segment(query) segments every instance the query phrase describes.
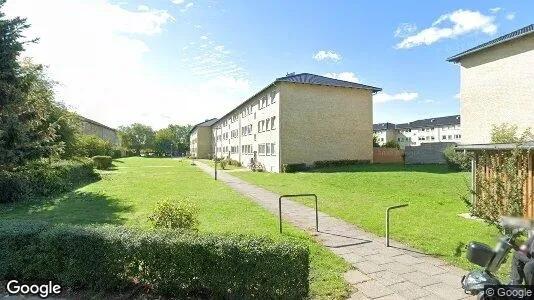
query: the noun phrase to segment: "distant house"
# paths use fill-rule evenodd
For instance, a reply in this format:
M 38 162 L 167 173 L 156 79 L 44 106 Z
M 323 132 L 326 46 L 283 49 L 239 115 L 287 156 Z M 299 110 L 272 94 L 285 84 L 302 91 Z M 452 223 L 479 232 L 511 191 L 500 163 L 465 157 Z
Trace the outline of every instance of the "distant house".
M 373 127 L 374 132 L 378 139 L 379 144 L 382 145 L 393 140 L 397 141 L 402 148 L 409 146 L 418 146 L 425 143 L 459 143 L 461 138 L 460 114 L 451 116 L 439 117 L 417 120 L 407 123 L 400 124 L 384 123 L 374 124 Z
M 195 125 L 191 128 L 190 135 L 190 156 L 197 158 L 209 158 L 213 153 L 213 138 L 211 126 L 217 121 L 217 118 L 213 118 L 200 123 Z
M 335 160 L 349 160 L 372 161 L 373 157 L 372 142 L 372 97 L 381 88 L 305 73 L 300 74 L 291 74 L 277 79 L 225 114 L 211 125 L 213 136 L 213 146 L 217 157 L 227 157 L 240 162 L 245 166 L 254 161 L 262 164 L 265 170 L 271 172 L 281 172 L 283 164 L 300 163 L 311 165 L 316 161 Z M 191 147 L 195 147 L 192 139 Z
M 461 144 L 482 144 L 491 142 L 491 133 L 492 125 L 499 125 L 503 123 L 516 124 L 521 131 L 528 127 L 534 127 L 534 24 L 533 24 L 460 53 L 447 59 L 448 61 L 460 64 L 462 136 Z
M 91 135 L 95 135 L 102 139 L 110 142 L 115 145 L 119 145 L 119 140 L 117 130 L 95 121 L 84 117 L 79 115 L 82 125 L 82 130 L 84 134 Z

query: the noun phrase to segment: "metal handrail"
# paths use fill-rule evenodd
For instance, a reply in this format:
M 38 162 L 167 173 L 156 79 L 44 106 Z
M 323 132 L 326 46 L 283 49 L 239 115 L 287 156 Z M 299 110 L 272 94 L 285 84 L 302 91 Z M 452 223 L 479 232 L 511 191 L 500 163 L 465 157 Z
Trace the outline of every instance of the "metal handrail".
M 408 206 L 408 204 L 402 204 L 400 205 L 392 206 L 387 208 L 386 211 L 386 246 L 389 247 L 390 247 L 390 242 L 389 244 L 390 238 L 389 240 L 390 232 L 389 234 L 390 220 L 390 214 L 389 214 L 391 210 Z
M 283 195 L 279 197 L 279 230 L 281 234 L 282 232 L 282 211 L 281 202 L 282 198 L 302 197 L 309 197 L 311 196 L 315 198 L 315 205 L 316 225 L 316 230 L 318 233 L 318 203 L 317 199 L 318 199 L 316 194 L 292 194 L 290 195 Z

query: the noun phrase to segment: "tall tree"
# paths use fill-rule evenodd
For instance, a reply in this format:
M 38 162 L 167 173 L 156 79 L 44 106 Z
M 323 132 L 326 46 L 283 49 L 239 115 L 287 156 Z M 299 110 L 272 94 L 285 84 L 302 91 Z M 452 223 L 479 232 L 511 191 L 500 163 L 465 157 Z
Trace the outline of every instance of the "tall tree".
M 154 149 L 156 153 L 157 154 L 161 156 L 161 155 L 165 155 L 170 154 L 174 151 L 173 146 L 174 148 L 176 144 L 175 141 L 175 134 L 172 129 L 168 128 L 164 128 L 166 129 L 161 129 L 156 132 L 155 136 L 155 140 Z
M 138 123 L 135 123 L 129 126 L 123 126 L 119 127 L 119 136 L 121 141 L 121 145 L 125 148 L 133 151 L 139 155 L 142 150 L 154 149 L 155 134 L 152 128 L 149 126 Z
M 44 90 L 38 77 L 39 66 L 21 66 L 18 60 L 24 48 L 24 44 L 32 41 L 24 41 L 23 33 L 29 26 L 23 18 L 7 19 L 2 10 L 6 0 L 0 0 L 0 169 L 11 170 L 23 165 L 29 160 L 44 157 L 50 157 L 59 151 L 58 146 L 54 141 L 56 136 L 54 124 L 46 124 L 45 120 L 50 116 L 49 105 L 50 95 L 49 90 Z
M 169 129 L 174 133 L 173 144 L 173 151 L 176 152 L 184 153 L 188 151 L 189 151 L 189 141 L 190 133 L 192 126 L 190 125 L 169 125 L 168 128 Z

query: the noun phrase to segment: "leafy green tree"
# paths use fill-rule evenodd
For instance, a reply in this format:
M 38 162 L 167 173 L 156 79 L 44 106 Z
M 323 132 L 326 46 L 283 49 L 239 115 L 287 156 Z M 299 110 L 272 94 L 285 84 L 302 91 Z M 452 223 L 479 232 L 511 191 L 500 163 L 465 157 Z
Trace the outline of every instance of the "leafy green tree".
M 173 142 L 173 150 L 174 152 L 185 153 L 190 150 L 189 149 L 189 144 L 190 132 L 192 128 L 192 125 L 169 125 L 168 128 L 173 131 L 174 135 Z
M 129 126 L 123 126 L 119 127 L 119 136 L 121 143 L 122 147 L 132 151 L 138 155 L 141 153 L 141 150 L 154 149 L 155 134 L 152 128 L 149 126 L 138 123 L 135 123 Z
M 37 65 L 22 67 L 18 59 L 24 48 L 24 44 L 35 41 L 23 41 L 23 33 L 29 26 L 23 18 L 8 19 L 2 11 L 6 0 L 0 0 L 0 169 L 11 170 L 24 165 L 30 160 L 45 157 L 50 157 L 59 153 L 61 149 L 59 144 L 55 143 L 56 133 L 56 125 L 44 122 L 50 115 L 50 101 L 53 97 L 53 92 L 47 82 L 39 82 L 39 76 L 42 66 Z
M 174 131 L 170 128 L 166 128 L 164 129 L 158 130 L 155 135 L 155 139 L 154 148 L 156 154 L 160 156 L 169 154 L 173 151 L 173 147 L 175 143 L 175 136 Z
M 112 156 L 113 150 L 113 144 L 110 142 L 102 139 L 95 135 L 90 135 L 80 134 L 77 139 L 76 149 L 78 149 L 77 154 L 80 156 L 90 157 L 99 156 Z
M 534 136 L 532 133 L 530 128 L 527 128 L 523 133 L 519 134 L 518 131 L 518 126 L 505 123 L 497 126 L 492 126 L 491 139 L 493 143 L 522 143 L 527 141 L 534 140 Z
M 380 147 L 379 143 L 378 142 L 378 138 L 374 133 L 373 135 L 373 142 L 372 140 L 373 144 L 373 147 Z
M 393 148 L 400 149 L 400 146 L 398 142 L 394 140 L 389 140 L 391 141 L 386 142 L 383 147 L 388 148 Z

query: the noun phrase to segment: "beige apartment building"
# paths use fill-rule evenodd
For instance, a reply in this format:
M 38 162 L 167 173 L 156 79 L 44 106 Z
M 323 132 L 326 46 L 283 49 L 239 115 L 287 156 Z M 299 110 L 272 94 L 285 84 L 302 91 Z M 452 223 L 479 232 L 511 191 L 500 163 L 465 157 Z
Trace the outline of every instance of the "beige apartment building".
M 91 135 L 95 135 L 100 138 L 104 140 L 108 141 L 115 145 L 119 145 L 119 140 L 117 130 L 95 121 L 84 117 L 83 116 L 79 116 L 82 126 L 82 130 L 84 134 Z
M 227 157 L 240 162 L 247 167 L 254 159 L 263 165 L 265 170 L 271 172 L 280 172 L 282 164 L 297 163 L 305 163 L 311 166 L 315 161 L 334 160 L 351 160 L 372 161 L 372 97 L 380 88 L 304 73 L 279 78 L 219 119 L 211 125 L 214 139 L 213 146 L 217 157 Z
M 490 41 L 451 57 L 446 60 L 460 64 L 461 97 L 462 139 L 461 144 L 477 144 L 490 143 L 492 126 L 504 123 L 515 124 L 522 130 L 530 127 L 534 128 L 534 24 L 523 28 Z
M 190 153 L 191 157 L 200 158 L 211 158 L 213 154 L 213 138 L 211 126 L 218 120 L 214 118 L 205 121 L 201 123 L 195 125 L 191 128 L 190 135 Z

